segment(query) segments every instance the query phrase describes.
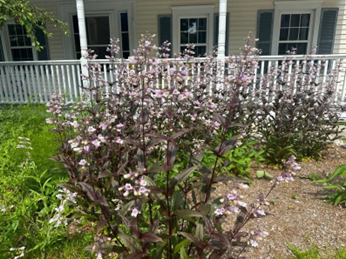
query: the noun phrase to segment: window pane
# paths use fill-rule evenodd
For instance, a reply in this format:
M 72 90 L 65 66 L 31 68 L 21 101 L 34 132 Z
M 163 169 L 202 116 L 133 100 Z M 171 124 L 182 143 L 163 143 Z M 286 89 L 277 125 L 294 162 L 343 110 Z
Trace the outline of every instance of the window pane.
M 288 50 L 292 51 L 296 51 L 297 47 L 297 43 L 288 43 Z
M 206 18 L 201 18 L 199 19 L 198 20 L 198 30 L 206 30 Z
M 19 25 L 15 25 L 16 34 L 19 35 L 23 35 L 27 33 L 24 33 L 25 30 L 23 26 Z
M 195 48 L 195 56 L 199 57 L 200 56 L 204 56 L 206 52 L 206 47 L 204 46 L 198 46 L 196 47 Z
M 15 25 L 8 25 L 9 35 L 16 35 L 15 29 Z
M 121 30 L 122 32 L 127 31 L 128 31 L 128 17 L 127 13 L 123 13 L 119 14 L 121 15 Z
M 289 44 L 285 43 L 280 43 L 279 45 L 279 49 L 278 54 L 281 55 L 285 55 L 287 50 L 288 50 L 288 46 L 287 45 Z
M 307 54 L 307 43 L 298 43 L 297 46 L 297 54 Z
M 291 16 L 291 20 L 290 27 L 299 27 L 300 21 L 300 14 L 294 14 L 292 15 Z
M 106 51 L 107 47 L 103 46 L 101 47 L 92 47 L 93 50 L 94 48 L 95 54 L 99 55 L 97 57 L 97 59 L 105 59 L 105 56 L 110 54 L 109 53 L 109 52 Z
M 195 34 L 197 30 L 197 19 L 189 19 L 189 27 L 188 32 L 191 34 Z
M 17 39 L 17 37 L 13 36 L 11 36 L 10 39 L 10 45 L 13 46 L 18 46 Z
M 130 47 L 129 46 L 129 34 L 127 33 L 122 33 L 122 49 L 125 51 L 129 51 Z
M 198 32 L 198 43 L 206 43 L 206 32 Z
M 197 34 L 195 33 L 191 34 L 189 34 L 189 42 L 190 44 L 197 43 Z
M 88 42 L 90 45 L 101 44 L 108 44 L 110 39 L 109 18 L 107 17 L 86 17 L 87 29 Z
M 181 19 L 180 22 L 180 30 L 183 31 L 187 31 L 188 29 L 188 19 Z
M 287 40 L 288 38 L 288 33 L 289 29 L 281 29 L 280 32 L 280 40 Z
M 186 32 L 181 32 L 181 38 L 180 42 L 183 44 L 187 44 L 188 42 L 188 33 Z
M 185 47 L 180 47 L 180 52 L 182 52 L 183 53 L 186 47 L 184 46 Z
M 25 46 L 25 41 L 24 36 L 18 36 L 17 41 L 18 39 L 18 46 Z
M 299 40 L 307 40 L 308 38 L 309 28 L 301 28 L 300 31 L 299 36 Z
M 123 52 L 123 58 L 127 59 L 130 55 L 130 53 L 128 52 Z
M 307 27 L 309 26 L 310 18 L 310 14 L 302 14 L 301 17 L 301 22 L 300 26 L 303 27 Z
M 290 28 L 289 40 L 298 40 L 298 36 L 299 28 Z
M 290 15 L 288 14 L 284 14 L 286 15 L 282 15 L 281 18 L 281 27 L 289 27 L 290 17 Z
M 31 46 L 31 39 L 30 38 L 26 36 L 25 38 L 25 42 L 26 46 Z M 38 41 L 41 42 L 43 41 Z

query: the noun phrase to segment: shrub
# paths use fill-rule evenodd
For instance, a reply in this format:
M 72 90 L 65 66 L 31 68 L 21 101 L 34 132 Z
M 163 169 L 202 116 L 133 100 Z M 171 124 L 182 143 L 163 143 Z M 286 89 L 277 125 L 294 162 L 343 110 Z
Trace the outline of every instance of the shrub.
M 299 63 L 295 61 L 295 52 L 288 51 L 288 55 L 284 61 L 278 66 L 269 67 L 268 74 L 261 79 L 260 87 L 255 92 L 257 100 L 251 109 L 257 111 L 258 120 L 256 122 L 257 131 L 260 136 L 260 141 L 264 145 L 265 153 L 269 162 L 276 164 L 282 160 L 293 154 L 299 159 L 306 157 L 312 157 L 317 159 L 321 156 L 321 152 L 327 149 L 329 144 L 334 140 L 338 138 L 341 130 L 337 123 L 340 117 L 340 113 L 343 108 L 334 101 L 336 93 L 335 90 L 340 70 L 341 71 L 342 63 L 337 63 L 336 68 L 331 71 L 326 77 L 326 82 L 323 82 L 319 75 L 327 63 L 314 61 L 313 57 L 307 56 Z
M 226 87 L 220 87 L 220 67 L 212 52 L 200 65 L 191 56 L 194 46 L 189 46 L 179 57 L 178 62 L 158 59 L 149 54 L 158 48 L 150 43 L 154 37 L 146 34 L 140 41 L 134 56 L 129 58 L 130 66 L 124 61 L 115 58 L 119 50 L 116 40 L 110 43 L 110 69 L 118 80 L 108 83 L 103 78 L 101 65 L 92 62 L 88 64 L 89 75 L 83 75 L 90 85 L 83 87 L 86 94 L 86 99 L 70 106 L 64 102 L 62 96 L 55 94 L 47 105 L 54 116 L 46 121 L 55 125 L 53 131 L 59 135 L 60 151 L 55 161 L 63 163 L 70 177 L 70 182 L 62 186 L 77 194 L 76 200 L 83 216 L 96 226 L 97 237 L 90 247 L 101 259 L 103 255 L 111 253 L 128 258 L 228 258 L 240 255 L 247 244 L 257 247 L 257 241 L 268 234 L 260 228 L 243 232 L 243 227 L 252 219 L 265 213 L 263 209 L 269 204 L 266 199 L 278 182 L 291 180 L 292 168 L 298 168 L 292 157 L 286 164 L 288 170 L 273 181 L 273 185 L 267 195 L 260 194 L 258 199 L 249 205 L 242 201 L 237 189 L 248 188 L 241 179 L 219 175 L 223 165 L 219 163 L 229 151 L 235 148 L 243 128 L 239 121 L 253 119 L 244 115 L 239 94 L 251 84 L 251 72 L 258 62 L 251 60 L 244 63 L 242 58 L 233 62 L 239 72 L 225 81 Z M 234 182 L 229 194 L 224 197 L 213 197 L 214 183 L 230 181 Z M 239 213 L 233 229 L 225 231 L 221 225 L 232 212 Z M 207 148 L 215 155 L 215 163 L 210 166 L 200 162 Z M 243 55 L 249 55 L 257 52 L 256 48 L 251 48 L 249 36 Z M 165 43 L 159 50 L 158 57 L 166 57 L 165 52 L 169 52 L 169 44 Z M 203 70 L 202 76 L 195 74 L 197 69 Z M 165 82 L 157 87 L 162 78 Z M 90 58 L 95 58 L 90 51 Z

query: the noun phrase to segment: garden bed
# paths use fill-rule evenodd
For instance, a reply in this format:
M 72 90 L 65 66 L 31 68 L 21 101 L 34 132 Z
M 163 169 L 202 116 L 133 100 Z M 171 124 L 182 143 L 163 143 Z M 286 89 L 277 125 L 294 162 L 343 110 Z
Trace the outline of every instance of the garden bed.
M 300 248 L 311 247 L 315 243 L 322 251 L 326 251 L 326 245 L 330 248 L 337 248 L 341 246 L 346 247 L 346 232 L 345 209 L 340 206 L 334 206 L 322 200 L 330 192 L 321 188 L 321 184 L 313 183 L 310 177 L 325 177 L 333 172 L 341 164 L 346 163 L 346 150 L 337 145 L 333 145 L 321 161 L 309 161 L 300 163 L 302 168 L 296 176 L 294 182 L 284 183 L 280 184 L 272 193 L 269 199 L 271 203 L 269 211 L 271 215 L 256 220 L 248 224 L 246 228 L 259 227 L 267 231 L 269 234 L 267 238 L 261 242 L 257 248 L 248 247 L 243 255 L 248 258 L 265 259 L 281 257 L 286 258 L 292 254 L 289 249 L 287 243 L 289 243 Z M 246 200 L 254 200 L 257 194 L 261 192 L 266 193 L 272 185 L 269 180 L 254 180 L 252 186 L 243 192 Z M 230 186 L 219 184 L 216 193 L 218 195 L 224 195 L 228 193 Z M 264 170 L 275 176 L 280 175 L 281 171 L 267 166 L 262 166 L 261 170 Z M 229 226 L 233 226 L 234 219 L 228 217 Z M 253 177 L 255 176 L 255 172 L 259 168 L 253 168 Z M 225 223 L 226 230 L 228 228 Z

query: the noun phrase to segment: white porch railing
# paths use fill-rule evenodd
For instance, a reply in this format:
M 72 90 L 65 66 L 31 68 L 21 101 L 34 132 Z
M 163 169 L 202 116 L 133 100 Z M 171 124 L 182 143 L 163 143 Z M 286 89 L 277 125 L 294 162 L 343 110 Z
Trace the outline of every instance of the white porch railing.
M 37 103 L 44 103 L 48 102 L 53 92 L 65 94 L 68 101 L 73 101 L 81 95 L 81 68 L 79 60 L 65 60 L 63 61 L 39 61 L 17 62 L 0 62 L 0 103 L 6 104 L 11 103 L 26 103 L 30 101 Z M 326 82 L 328 72 L 336 67 L 339 62 L 343 63 L 343 70 L 338 74 L 337 93 L 335 99 L 342 100 L 345 98 L 346 84 L 345 67 L 346 69 L 346 55 L 315 55 L 310 58 L 319 63 L 325 62 L 325 66 L 322 66 L 318 73 L 318 78 L 316 83 L 322 82 Z M 259 79 L 265 74 L 269 66 L 278 66 L 280 61 L 284 60 L 285 56 L 259 56 L 260 63 L 258 69 L 254 70 L 256 77 L 250 90 L 261 85 L 261 81 Z M 91 62 L 100 62 L 105 79 L 110 82 L 114 82 L 117 80 L 109 68 L 109 60 L 97 60 Z M 197 78 L 203 71 L 203 58 L 196 60 L 190 76 Z M 288 71 L 293 71 L 295 65 L 300 63 L 305 57 L 303 56 L 295 56 L 292 65 L 288 67 Z M 156 82 L 156 87 L 164 87 L 170 84 L 162 78 Z M 232 68 L 226 67 L 226 73 L 232 73 Z

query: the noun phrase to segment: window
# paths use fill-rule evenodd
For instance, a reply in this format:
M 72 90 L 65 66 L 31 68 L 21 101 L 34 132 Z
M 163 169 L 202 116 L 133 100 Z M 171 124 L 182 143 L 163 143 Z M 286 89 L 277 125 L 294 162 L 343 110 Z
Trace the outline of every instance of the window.
M 271 54 L 274 55 L 278 54 L 281 55 L 285 55 L 287 50 L 292 50 L 292 48 L 296 49 L 296 54 L 308 54 L 313 46 L 317 45 L 318 39 L 318 35 L 320 24 L 321 12 L 323 0 L 300 0 L 293 4 L 292 1 L 274 1 L 275 7 L 273 23 L 273 29 L 271 49 Z
M 93 49 L 100 59 L 104 59 L 108 52 L 106 52 L 109 43 L 110 37 L 109 16 L 89 16 L 85 18 L 86 24 L 87 40 L 88 44 L 88 48 Z M 79 36 L 79 32 L 77 16 L 74 14 L 73 19 L 74 41 L 77 58 L 80 59 L 81 57 L 81 53 Z
M 34 60 L 34 57 L 33 48 L 31 44 L 31 40 L 28 36 L 27 38 L 27 33 L 25 27 L 15 24 L 8 24 L 8 30 L 10 46 L 10 49 L 13 61 L 30 61 Z
M 181 53 L 185 49 L 187 44 L 194 44 L 195 46 L 194 53 L 195 51 L 195 56 L 204 56 L 204 55 L 207 51 L 207 18 L 183 18 L 181 19 L 180 20 L 180 49 Z
M 309 38 L 311 19 L 311 13 L 305 13 L 303 14 L 282 14 L 281 17 L 278 52 L 279 55 L 285 55 L 287 50 L 295 49 L 297 54 L 307 54 L 309 49 Z
M 128 13 L 120 13 L 121 30 L 121 34 L 122 56 L 124 58 L 128 58 L 130 54 L 129 34 Z
M 172 45 L 174 53 L 182 51 L 185 49 L 187 44 L 191 44 L 195 45 L 195 56 L 202 56 L 213 49 L 214 17 L 215 5 L 197 5 L 195 6 L 178 6 L 172 7 L 173 14 L 172 17 Z

